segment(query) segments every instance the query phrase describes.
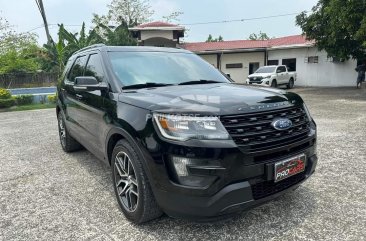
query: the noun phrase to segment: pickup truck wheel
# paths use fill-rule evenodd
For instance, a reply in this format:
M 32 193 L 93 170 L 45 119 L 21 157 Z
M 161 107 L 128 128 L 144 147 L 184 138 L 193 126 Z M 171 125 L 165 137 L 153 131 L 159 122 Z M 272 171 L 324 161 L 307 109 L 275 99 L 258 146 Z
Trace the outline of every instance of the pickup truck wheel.
M 62 113 L 60 111 L 57 116 L 58 118 L 58 126 L 60 141 L 62 147 L 65 152 L 71 152 L 79 150 L 82 148 L 81 144 L 78 142 L 71 136 L 70 135 L 67 129 L 65 124 L 65 120 Z
M 277 88 L 278 84 L 277 86 L 277 81 L 275 80 L 273 80 L 271 84 L 272 89 L 273 88 Z
M 292 77 L 289 81 L 289 82 L 287 86 L 288 89 L 292 89 L 294 86 L 294 81 Z
M 148 178 L 142 166 L 142 161 L 137 154 L 137 149 L 124 139 L 117 142 L 112 154 L 112 176 L 114 184 L 114 188 L 118 203 L 126 218 L 135 223 L 140 224 L 160 217 L 163 213 L 157 204 L 154 196 L 152 192 Z

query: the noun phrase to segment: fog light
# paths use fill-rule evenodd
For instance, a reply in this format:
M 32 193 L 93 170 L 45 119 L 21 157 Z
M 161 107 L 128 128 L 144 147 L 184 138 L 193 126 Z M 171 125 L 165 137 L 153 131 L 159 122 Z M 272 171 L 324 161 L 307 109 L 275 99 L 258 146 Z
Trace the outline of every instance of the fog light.
M 191 165 L 194 164 L 191 159 L 183 157 L 174 157 L 176 156 L 172 157 L 172 162 L 174 166 L 176 173 L 179 176 L 188 176 L 189 174 L 188 175 L 187 165 Z
M 269 81 L 267 81 L 266 84 L 269 85 Z
M 220 165 L 219 161 L 213 160 L 194 159 L 185 157 L 171 156 L 171 162 L 174 168 L 176 176 L 176 180 L 181 184 L 186 186 L 199 187 L 204 187 L 208 186 L 214 182 L 217 178 L 217 176 L 201 175 L 194 175 L 189 172 L 189 166 L 196 167 L 200 167 L 204 168 L 212 166 L 216 167 Z

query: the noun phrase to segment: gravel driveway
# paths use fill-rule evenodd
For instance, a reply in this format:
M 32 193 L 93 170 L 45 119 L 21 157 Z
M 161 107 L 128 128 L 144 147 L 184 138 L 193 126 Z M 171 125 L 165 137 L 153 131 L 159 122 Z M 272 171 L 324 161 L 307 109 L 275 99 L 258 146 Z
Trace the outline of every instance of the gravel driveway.
M 265 205 L 243 213 L 224 221 L 202 224 L 169 218 L 165 216 L 156 221 L 140 226 L 130 224 L 119 211 L 113 191 L 110 168 L 86 151 L 69 154 L 64 153 L 59 144 L 55 111 L 51 110 L 0 113 L 0 240 L 191 240 L 366 240 L 366 90 L 346 89 L 296 89 L 306 101 L 318 125 L 319 135 L 318 144 L 319 162 L 317 173 L 297 190 Z

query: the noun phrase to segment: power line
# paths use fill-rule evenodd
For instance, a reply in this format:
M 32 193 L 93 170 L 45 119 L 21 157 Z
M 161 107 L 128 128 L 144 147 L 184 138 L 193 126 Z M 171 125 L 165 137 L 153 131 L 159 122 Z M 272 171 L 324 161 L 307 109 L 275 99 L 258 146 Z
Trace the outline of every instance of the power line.
M 44 27 L 43 23 L 42 25 L 40 25 L 28 31 L 26 31 L 27 33 L 32 32 L 38 29 L 43 28 L 44 28 Z M 73 27 L 83 26 L 81 25 L 83 24 L 64 24 L 64 26 Z M 56 26 L 59 24 L 48 24 L 48 26 Z
M 238 22 L 242 22 L 249 21 L 266 19 L 277 18 L 281 17 L 292 16 L 300 14 L 301 13 L 290 13 L 288 14 L 272 15 L 268 16 L 256 17 L 250 18 L 236 19 L 228 20 L 214 21 L 206 22 L 186 23 L 181 24 L 179 25 L 188 26 L 201 25 L 216 24 L 229 23 Z M 83 26 L 80 24 L 64 24 L 64 26 L 68 26 L 72 27 Z M 40 25 L 40 26 L 34 28 L 26 32 L 31 32 L 44 27 L 44 25 Z M 54 26 L 59 24 L 47 24 L 50 26 Z
M 217 24 L 225 23 L 240 22 L 256 20 L 266 19 L 283 17 L 297 15 L 301 13 L 288 13 L 290 14 L 286 14 L 276 15 L 266 16 L 250 18 L 237 19 L 229 20 L 216 21 L 206 22 L 200 22 L 192 23 L 180 24 L 182 25 L 191 26 L 196 25 L 200 25 Z

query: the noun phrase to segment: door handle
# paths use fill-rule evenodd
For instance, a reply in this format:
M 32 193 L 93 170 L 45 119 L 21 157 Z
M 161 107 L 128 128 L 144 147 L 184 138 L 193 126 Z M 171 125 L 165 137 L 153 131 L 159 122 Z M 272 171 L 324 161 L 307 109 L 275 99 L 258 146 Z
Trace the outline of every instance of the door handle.
M 82 95 L 78 94 L 75 95 L 77 100 L 80 100 L 84 97 Z

